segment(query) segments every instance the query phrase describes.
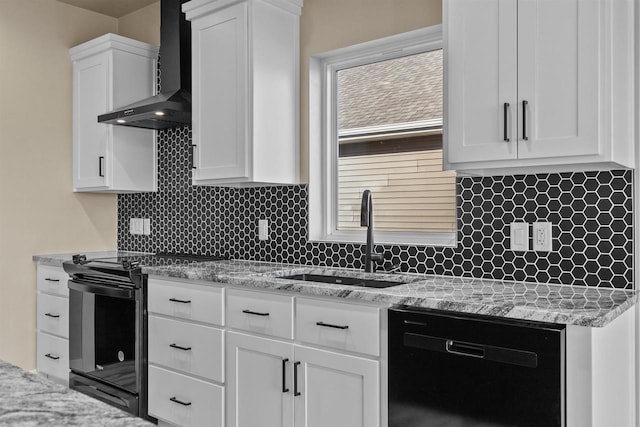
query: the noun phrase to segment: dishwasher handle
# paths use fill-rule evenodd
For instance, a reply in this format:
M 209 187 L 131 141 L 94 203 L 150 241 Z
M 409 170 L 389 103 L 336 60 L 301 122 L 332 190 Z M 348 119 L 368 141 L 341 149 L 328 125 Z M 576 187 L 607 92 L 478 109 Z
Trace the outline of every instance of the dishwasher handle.
M 499 363 L 515 365 L 531 368 L 536 368 L 538 365 L 538 355 L 534 352 L 510 348 L 459 341 L 415 333 L 405 332 L 403 335 L 403 342 L 404 346 L 419 349 L 444 353 L 454 356 L 470 357 Z
M 446 351 L 449 353 L 458 355 L 463 356 L 479 358 L 484 358 L 485 354 L 485 347 L 481 345 L 470 343 L 454 341 L 455 340 L 446 340 L 445 347 Z

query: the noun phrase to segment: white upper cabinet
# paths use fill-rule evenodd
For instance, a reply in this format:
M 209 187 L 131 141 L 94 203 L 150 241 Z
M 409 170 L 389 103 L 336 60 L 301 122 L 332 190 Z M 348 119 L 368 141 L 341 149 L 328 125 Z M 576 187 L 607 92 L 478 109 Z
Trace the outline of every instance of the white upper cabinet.
M 446 81 L 445 148 L 445 167 L 463 172 L 484 174 L 548 172 L 633 167 L 633 4 L 628 0 L 611 1 L 601 0 L 446 0 L 444 8 Z
M 297 184 L 299 180 L 299 19 L 303 0 L 288 0 L 268 1 L 192 0 L 182 6 L 187 18 L 191 22 L 192 34 L 193 110 L 193 184 L 235 186 L 284 184 Z
M 116 193 L 156 191 L 156 162 L 155 131 L 135 128 L 97 123 L 97 116 L 112 110 L 155 95 L 157 47 L 113 34 L 108 34 L 69 49 L 73 65 L 73 179 L 74 191 L 112 192 Z

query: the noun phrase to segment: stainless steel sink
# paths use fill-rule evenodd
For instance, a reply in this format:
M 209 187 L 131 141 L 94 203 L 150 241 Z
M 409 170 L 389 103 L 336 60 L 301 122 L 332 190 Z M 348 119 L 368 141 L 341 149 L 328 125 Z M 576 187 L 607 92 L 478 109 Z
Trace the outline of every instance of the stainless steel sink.
M 373 288 L 385 288 L 404 284 L 404 282 L 383 280 L 358 278 L 352 277 L 339 276 L 315 274 L 308 274 L 304 273 L 302 274 L 298 274 L 280 277 L 280 278 L 285 279 L 326 283 Z

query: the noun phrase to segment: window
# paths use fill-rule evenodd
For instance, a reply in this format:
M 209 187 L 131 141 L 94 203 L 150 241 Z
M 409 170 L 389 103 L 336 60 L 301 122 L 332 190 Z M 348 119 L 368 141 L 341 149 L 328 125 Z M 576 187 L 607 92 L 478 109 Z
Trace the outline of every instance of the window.
M 364 232 L 360 224 L 360 200 L 364 189 L 371 189 L 377 243 L 455 245 L 456 216 L 454 172 L 442 171 L 442 120 L 443 104 L 441 27 L 437 26 L 338 50 L 313 57 L 310 63 L 310 240 L 351 242 L 364 240 Z

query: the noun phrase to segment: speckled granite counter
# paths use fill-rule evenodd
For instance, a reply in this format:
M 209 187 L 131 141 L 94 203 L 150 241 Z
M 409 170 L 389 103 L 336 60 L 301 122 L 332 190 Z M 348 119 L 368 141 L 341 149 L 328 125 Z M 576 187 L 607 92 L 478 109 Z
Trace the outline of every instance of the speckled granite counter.
M 155 425 L 139 418 L 134 417 L 120 410 L 78 392 L 68 389 L 62 385 L 55 383 L 40 375 L 28 373 L 13 365 L 0 361 L 0 426 L 90 426 L 95 427 L 152 426 Z
M 604 288 L 502 281 L 461 277 L 420 275 L 416 274 L 366 274 L 361 271 L 298 265 L 236 260 L 211 262 L 183 263 L 157 266 L 144 266 L 143 271 L 151 275 L 221 283 L 248 288 L 272 290 L 373 302 L 385 305 L 400 305 L 488 315 L 509 318 L 594 327 L 605 326 L 637 302 L 637 292 Z M 280 277 L 298 273 L 325 274 L 358 277 L 368 277 L 403 282 L 404 284 L 383 289 L 377 289 L 290 280 Z M 70 254 L 33 256 L 34 261 L 49 265 L 60 266 L 63 260 L 72 258 Z M 89 258 L 102 256 L 127 255 L 135 254 L 130 252 L 87 253 Z

